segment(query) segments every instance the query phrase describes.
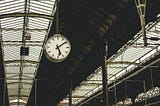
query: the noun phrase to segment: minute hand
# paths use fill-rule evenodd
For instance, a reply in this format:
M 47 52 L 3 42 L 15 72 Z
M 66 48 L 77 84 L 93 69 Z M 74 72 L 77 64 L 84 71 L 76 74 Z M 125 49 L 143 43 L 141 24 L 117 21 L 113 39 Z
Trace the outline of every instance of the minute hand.
M 67 43 L 66 41 L 64 42 L 57 47 L 60 47 Z

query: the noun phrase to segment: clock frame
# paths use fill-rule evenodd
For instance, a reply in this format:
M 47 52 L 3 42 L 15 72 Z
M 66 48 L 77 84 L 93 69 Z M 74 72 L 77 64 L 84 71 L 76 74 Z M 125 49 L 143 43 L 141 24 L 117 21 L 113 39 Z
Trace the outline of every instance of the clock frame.
M 60 34 L 55 34 L 55 35 L 49 38 L 45 44 L 45 54 L 48 59 L 53 62 L 61 62 L 66 59 L 69 54 L 71 50 L 71 44 L 68 39 L 64 36 Z

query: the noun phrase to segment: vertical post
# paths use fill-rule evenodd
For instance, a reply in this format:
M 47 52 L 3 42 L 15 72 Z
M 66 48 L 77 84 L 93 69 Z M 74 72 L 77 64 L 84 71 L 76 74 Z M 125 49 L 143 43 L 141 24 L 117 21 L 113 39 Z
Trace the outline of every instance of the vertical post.
M 59 0 L 56 0 L 56 7 L 57 5 L 56 9 L 57 7 L 56 14 L 56 34 L 59 34 Z
M 143 83 L 144 93 L 146 93 L 146 82 L 144 80 Z M 147 102 L 145 99 L 145 104 L 146 106 Z
M 153 82 L 154 84 L 153 77 L 153 72 L 151 67 L 150 66 L 150 70 L 151 80 L 151 86 L 153 89 L 154 85 Z
M 106 65 L 107 61 L 107 52 L 108 46 L 106 40 L 106 38 L 104 44 L 102 48 L 103 48 L 102 52 L 103 51 L 102 55 L 103 53 L 102 57 L 103 55 L 102 60 L 102 78 L 103 92 L 103 98 L 104 106 L 109 106 L 108 93 L 108 84 L 107 71 Z
M 143 38 L 144 46 L 147 46 L 147 40 L 146 33 L 145 24 L 142 24 L 142 26 Z
M 96 101 L 96 99 L 94 99 L 94 106 L 97 106 Z
M 114 94 L 115 104 L 116 106 L 117 100 L 116 95 L 117 97 L 117 91 L 115 83 L 115 79 L 114 82 Z
M 37 79 L 35 79 L 35 106 L 37 106 Z
M 125 86 L 125 99 L 128 98 L 127 89 L 127 82 L 126 81 L 124 82 Z
M 72 106 L 72 80 L 70 80 L 70 84 L 69 95 L 69 106 Z
M 5 106 L 5 103 L 6 99 L 5 101 L 6 95 L 6 81 L 4 77 L 4 86 L 3 99 L 3 106 Z

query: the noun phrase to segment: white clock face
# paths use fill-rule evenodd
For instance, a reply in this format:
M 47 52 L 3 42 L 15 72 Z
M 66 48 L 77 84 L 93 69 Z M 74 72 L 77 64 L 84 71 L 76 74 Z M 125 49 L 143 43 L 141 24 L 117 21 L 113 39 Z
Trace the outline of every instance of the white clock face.
M 51 36 L 46 43 L 45 48 L 46 52 L 49 57 L 50 58 L 55 62 L 59 62 L 65 59 L 69 54 L 71 49 L 71 45 L 68 39 L 65 37 L 59 34 L 55 34 L 52 38 Z

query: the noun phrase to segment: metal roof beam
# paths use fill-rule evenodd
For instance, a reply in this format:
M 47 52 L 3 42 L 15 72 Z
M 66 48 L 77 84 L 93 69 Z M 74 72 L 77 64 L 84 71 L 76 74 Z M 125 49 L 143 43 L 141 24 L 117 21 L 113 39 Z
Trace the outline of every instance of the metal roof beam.
M 42 14 L 34 13 L 9 13 L 11 14 L 6 14 L 0 15 L 0 19 L 12 17 L 25 17 L 27 15 L 29 17 L 37 17 L 46 19 L 53 20 L 54 19 L 53 16 L 46 15 Z
M 1 30 L 10 31 L 23 31 L 23 29 L 21 28 L 1 28 Z M 41 31 L 39 32 L 43 31 L 46 31 L 48 29 L 27 29 L 30 31 Z
M 126 67 L 120 66 L 107 66 L 107 68 L 112 68 L 121 69 Z
M 102 80 L 97 80 L 99 79 L 92 80 L 88 79 L 84 81 L 93 81 L 91 82 L 97 81 L 95 82 L 99 81 L 97 82 L 102 82 Z
M 19 82 L 10 82 L 6 84 L 10 85 L 13 84 L 17 84 L 18 83 L 19 85 Z M 20 82 L 23 84 L 32 85 L 32 83 L 26 82 Z
M 77 95 L 73 95 L 72 98 L 85 98 L 87 97 Z
M 132 64 L 139 65 L 139 63 L 132 62 L 126 61 L 116 61 L 114 62 L 107 62 L 107 65 L 118 64 Z
M 19 78 L 6 78 L 6 80 L 19 80 Z M 31 81 L 35 79 L 33 78 L 22 78 L 22 80 L 30 80 Z
M 92 91 L 92 89 L 82 88 L 77 89 L 75 90 L 82 91 Z
M 3 44 L 3 46 L 9 46 L 7 47 L 14 46 L 22 46 L 22 44 Z M 44 45 L 40 44 L 26 44 L 26 46 L 37 46 L 42 47 Z
M 23 41 L 1 41 L 4 43 L 22 43 Z M 43 43 L 43 41 L 25 41 L 27 43 Z
M 128 47 L 131 48 L 146 48 L 144 49 L 148 48 L 152 48 L 151 49 L 155 48 L 155 46 L 149 45 L 147 47 L 145 46 L 133 45 Z
M 18 94 L 14 94 L 16 95 L 7 95 L 10 97 L 18 97 Z M 21 97 L 29 97 L 29 95 L 21 95 Z
M 94 85 L 98 86 L 103 84 L 101 83 L 83 83 L 80 85 L 85 86 L 96 86 Z
M 4 64 L 17 63 L 18 63 L 22 62 L 22 60 L 7 60 L 9 61 L 4 61 Z M 23 62 L 23 63 L 27 63 L 38 64 L 40 62 L 38 61 L 27 60 L 23 60 Z
M 22 65 L 18 64 L 7 65 L 9 64 L 5 65 L 5 67 L 20 67 Z M 35 67 L 36 68 L 38 66 L 31 64 L 26 64 L 22 66 L 27 67 Z M 6 72 L 6 74 L 7 74 L 7 73 Z
M 24 73 L 23 71 L 23 74 L 27 75 L 32 74 L 34 73 Z M 18 73 L 6 73 L 6 75 L 9 74 L 14 74 L 12 75 L 16 74 L 20 74 Z

